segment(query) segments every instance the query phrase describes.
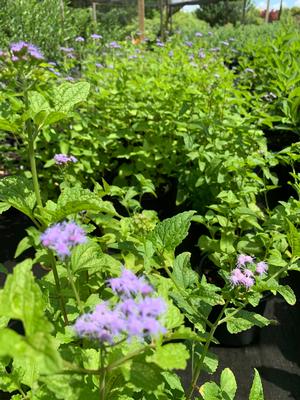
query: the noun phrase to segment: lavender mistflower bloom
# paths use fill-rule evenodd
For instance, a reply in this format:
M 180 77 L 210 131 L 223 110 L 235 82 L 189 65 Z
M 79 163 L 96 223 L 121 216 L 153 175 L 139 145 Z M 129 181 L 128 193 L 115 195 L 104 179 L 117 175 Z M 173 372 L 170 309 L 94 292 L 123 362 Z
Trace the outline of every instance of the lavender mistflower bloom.
M 65 77 L 65 80 L 68 81 L 73 82 L 74 80 L 74 78 L 70 76 Z
M 127 269 L 123 269 L 121 276 L 118 278 L 113 278 L 108 281 L 110 286 L 115 294 L 121 295 L 125 297 L 130 297 L 130 296 L 139 294 L 143 295 L 147 295 L 153 291 L 152 287 L 147 283 L 143 277 L 139 278 L 131 271 Z
M 219 52 L 220 50 L 220 48 L 218 47 L 214 47 L 216 48 L 211 48 L 210 51 L 213 52 Z
M 78 336 L 97 340 L 101 343 L 106 342 L 110 344 L 114 344 L 121 339 L 131 340 L 135 337 L 142 340 L 146 337 L 155 335 L 166 332 L 165 328 L 161 325 L 158 319 L 166 310 L 166 304 L 161 298 L 153 298 L 149 296 L 153 291 L 152 287 L 148 285 L 143 277 L 137 277 L 134 273 L 124 268 L 119 278 L 113 278 L 108 281 L 114 292 L 119 298 L 117 303 L 104 302 L 96 306 L 95 311 L 83 315 L 78 318 L 74 326 L 74 329 Z
M 91 38 L 95 40 L 100 39 L 102 39 L 102 36 L 98 34 L 93 34 L 92 33 Z
M 26 50 L 27 48 L 27 42 L 21 41 L 20 41 L 16 43 L 12 43 L 10 46 L 10 50 L 15 53 L 18 53 L 22 51 L 22 50 Z
M 239 285 L 244 278 L 244 274 L 242 272 L 239 268 L 235 268 L 231 273 L 230 277 L 230 281 L 234 286 Z
M 203 51 L 199 51 L 198 56 L 200 59 L 204 59 L 206 56 L 204 52 Z
M 213 34 L 213 32 L 209 31 L 208 34 L 208 36 L 212 36 Z
M 78 42 L 84 42 L 85 40 L 83 37 L 79 36 L 75 38 L 75 41 Z
M 191 41 L 186 41 L 185 44 L 187 47 L 192 47 L 193 46 L 193 42 Z
M 136 59 L 139 57 L 136 55 L 132 55 L 128 56 L 129 61 L 131 59 Z
M 19 61 L 19 57 L 15 56 L 12 56 L 11 59 L 13 62 Z
M 256 273 L 257 273 L 261 276 L 267 272 L 268 268 L 268 264 L 266 262 L 262 261 L 258 263 L 257 262 L 256 269 Z
M 174 52 L 171 50 L 170 52 L 169 50 L 168 56 L 172 58 L 174 56 Z
M 204 35 L 200 32 L 196 32 L 195 35 L 195 37 L 201 37 Z
M 240 254 L 238 257 L 237 261 L 237 265 L 239 268 L 244 267 L 248 263 L 253 263 L 254 260 L 253 257 L 252 257 L 248 255 Z
M 189 54 L 189 60 L 192 61 L 194 60 L 194 54 L 190 53 L 192 54 Z
M 60 47 L 60 50 L 66 53 L 72 53 L 74 50 L 74 48 L 62 47 Z
M 94 65 L 98 68 L 103 68 L 103 64 L 99 63 L 97 63 Z
M 109 47 L 112 48 L 118 49 L 122 47 L 116 42 L 114 41 L 109 43 Z
M 54 160 L 57 165 L 63 165 L 67 164 L 71 162 L 72 163 L 76 163 L 78 161 L 77 158 L 71 155 L 71 156 L 64 154 L 57 154 L 54 156 Z
M 45 59 L 43 55 L 40 51 L 35 45 L 22 41 L 16 43 L 12 43 L 10 46 L 10 50 L 11 50 L 13 54 L 12 59 L 14 62 L 13 57 L 20 56 L 20 55 L 24 57 L 24 56 L 28 55 L 33 58 L 39 60 Z
M 229 278 L 231 283 L 235 286 L 240 285 L 244 286 L 247 288 L 249 288 L 253 286 L 255 282 L 254 278 L 248 274 L 244 272 L 238 268 L 235 268 L 231 273 L 230 278 Z M 249 272 L 253 275 L 252 271 L 247 270 Z
M 41 236 L 41 241 L 44 246 L 53 250 L 56 252 L 59 258 L 63 259 L 71 254 L 71 249 L 77 245 L 86 242 L 87 238 L 84 230 L 74 222 L 68 222 L 64 221 L 64 222 L 53 225 L 46 230 Z
M 164 47 L 164 43 L 159 40 L 157 40 L 156 43 L 157 46 L 160 47 Z
M 51 67 L 49 68 L 48 69 L 48 70 L 57 76 L 60 76 L 61 74 L 53 68 Z

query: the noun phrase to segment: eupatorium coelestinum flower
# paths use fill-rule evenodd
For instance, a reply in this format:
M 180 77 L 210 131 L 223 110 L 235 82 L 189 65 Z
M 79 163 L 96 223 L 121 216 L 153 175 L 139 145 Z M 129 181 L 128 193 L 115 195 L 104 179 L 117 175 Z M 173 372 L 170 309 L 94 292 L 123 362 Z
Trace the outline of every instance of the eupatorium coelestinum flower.
M 153 288 L 149 285 L 143 277 L 137 277 L 134 273 L 124 268 L 119 278 L 113 278 L 108 281 L 113 291 L 118 297 L 118 302 L 114 304 L 108 302 L 104 302 L 96 306 L 95 311 L 83 315 L 78 318 L 74 326 L 75 331 L 78 336 L 92 339 L 111 344 L 123 339 L 130 340 L 134 338 L 143 339 L 150 336 L 154 336 L 160 333 L 165 333 L 165 329 L 160 323 L 159 318 L 166 310 L 166 303 L 160 298 L 156 298 L 149 295 L 153 293 Z
M 84 230 L 74 222 L 69 222 L 65 221 L 51 226 L 41 235 L 41 241 L 44 246 L 53 250 L 56 252 L 59 258 L 63 259 L 71 254 L 71 249 L 77 245 L 83 243 L 87 242 L 86 234 Z
M 231 271 L 229 280 L 234 287 L 239 285 L 244 286 L 248 289 L 255 284 L 255 273 L 261 276 L 268 271 L 268 267 L 267 263 L 262 261 L 255 264 L 253 257 L 246 255 L 242 254 L 237 257 L 237 267 Z
M 70 163 L 76 163 L 78 161 L 76 157 L 72 156 L 72 155 L 70 156 L 66 154 L 57 154 L 54 156 L 54 160 L 57 165 L 64 165 Z
M 16 59 L 16 57 L 23 59 L 23 60 L 28 58 L 29 57 L 38 60 L 43 60 L 44 58 L 43 54 L 40 51 L 35 45 L 22 41 L 20 41 L 16 43 L 12 43 L 10 46 L 10 50 L 11 50 L 13 54 L 12 59 Z

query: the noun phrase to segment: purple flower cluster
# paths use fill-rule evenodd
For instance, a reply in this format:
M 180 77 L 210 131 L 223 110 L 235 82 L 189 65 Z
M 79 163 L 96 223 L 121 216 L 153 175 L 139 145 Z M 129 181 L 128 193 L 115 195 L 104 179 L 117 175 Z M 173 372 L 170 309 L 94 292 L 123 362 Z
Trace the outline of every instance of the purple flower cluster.
M 67 58 L 73 59 L 75 58 L 74 51 L 75 51 L 74 48 L 70 47 L 60 47 L 60 50 L 64 53 Z
M 56 252 L 59 258 L 63 259 L 71 254 L 71 249 L 79 244 L 85 243 L 87 240 L 86 235 L 84 230 L 74 222 L 70 222 L 64 221 L 64 222 L 53 225 L 47 229 L 41 236 L 41 241 L 44 246 L 53 250 Z
M 246 287 L 248 289 L 255 284 L 255 274 L 260 276 L 264 275 L 267 271 L 268 267 L 267 263 L 262 261 L 255 264 L 254 258 L 248 255 L 240 254 L 237 259 L 237 267 L 231 271 L 230 282 L 235 286 L 241 285 Z
M 92 33 L 91 38 L 95 40 L 102 39 L 102 36 L 98 34 L 93 34 Z
M 85 40 L 83 37 L 79 36 L 75 38 L 75 41 L 78 42 L 84 42 Z
M 64 154 L 55 154 L 54 159 L 55 163 L 58 165 L 65 165 L 69 163 L 74 163 L 78 162 L 77 158 L 71 155 L 71 156 Z
M 109 302 L 104 302 L 96 306 L 95 311 L 83 315 L 78 318 L 74 326 L 75 331 L 79 337 L 85 337 L 107 343 L 112 344 L 125 338 L 130 340 L 135 337 L 142 340 L 146 337 L 153 336 L 161 333 L 165 333 L 165 329 L 160 323 L 158 319 L 166 310 L 166 303 L 160 298 L 155 298 L 150 296 L 153 292 L 153 288 L 149 285 L 143 277 L 137 277 L 134 273 L 129 270 L 124 268 L 120 277 L 110 279 L 108 282 L 113 291 L 118 297 L 118 301 L 115 305 Z
M 12 61 L 26 60 L 31 59 L 39 60 L 43 60 L 44 58 L 43 54 L 40 51 L 35 45 L 22 41 L 18 41 L 20 42 L 13 43 L 10 45 L 10 49 L 12 53 L 12 58 L 11 56 Z
M 114 41 L 113 41 L 111 42 L 110 42 L 108 46 L 111 48 L 118 49 L 122 48 L 121 47 L 121 45 Z

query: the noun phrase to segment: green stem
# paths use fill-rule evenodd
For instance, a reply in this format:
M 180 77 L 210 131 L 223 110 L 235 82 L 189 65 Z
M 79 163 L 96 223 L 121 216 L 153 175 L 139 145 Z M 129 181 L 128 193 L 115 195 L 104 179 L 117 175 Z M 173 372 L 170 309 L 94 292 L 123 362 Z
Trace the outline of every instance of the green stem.
M 69 323 L 66 311 L 64 298 L 61 289 L 60 282 L 57 270 L 55 257 L 54 257 L 53 253 L 49 250 L 48 254 L 49 254 L 51 262 L 51 265 L 54 277 L 56 288 L 60 303 L 62 313 L 64 320 L 65 325 L 69 325 L 67 324 Z
M 100 400 L 105 400 L 106 396 L 106 376 L 107 370 L 104 365 L 105 359 L 105 349 L 103 345 L 101 345 L 100 350 L 100 367 L 99 382 L 100 396 Z
M 208 338 L 205 345 L 200 359 L 196 366 L 195 370 L 193 374 L 192 381 L 187 394 L 187 400 L 190 400 L 192 397 L 198 380 L 200 376 L 203 364 L 208 351 L 209 347 L 214 335 L 216 329 L 224 313 L 226 308 L 230 301 L 229 298 L 225 303 L 217 319 L 213 324 L 210 331 Z
M 79 293 L 74 282 L 73 275 L 70 265 L 68 261 L 66 261 L 66 265 L 68 274 L 68 278 L 72 288 L 77 304 L 81 314 L 85 313 L 84 312 L 80 298 Z
M 38 206 L 42 208 L 43 206 L 41 198 L 39 185 L 37 172 L 34 151 L 34 141 L 30 132 L 28 132 L 28 140 L 29 148 L 28 146 L 30 164 L 32 177 L 33 185 L 37 203 Z
M 130 353 L 116 361 L 107 366 L 107 371 L 110 371 L 118 367 L 132 358 L 141 353 L 145 351 L 150 348 L 154 347 L 153 345 L 149 345 L 142 348 L 131 353 Z

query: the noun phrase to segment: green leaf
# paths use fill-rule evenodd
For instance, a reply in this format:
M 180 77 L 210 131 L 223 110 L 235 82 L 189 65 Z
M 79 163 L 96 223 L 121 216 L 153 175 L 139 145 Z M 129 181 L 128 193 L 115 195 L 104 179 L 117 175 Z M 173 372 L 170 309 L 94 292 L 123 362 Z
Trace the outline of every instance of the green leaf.
M 80 188 L 79 186 L 76 186 L 72 188 L 66 188 L 61 194 L 58 199 L 57 204 L 57 209 L 56 209 L 53 217 L 55 222 L 64 219 L 67 215 L 75 214 L 81 211 L 92 211 L 100 213 L 101 212 L 107 213 L 111 215 L 115 215 L 117 214 L 112 204 L 108 201 L 104 201 L 98 196 L 92 192 L 87 189 Z
M 0 118 L 0 130 L 11 132 L 16 132 L 18 128 L 15 124 L 3 118 Z
M 176 373 L 172 373 L 169 371 L 165 371 L 161 373 L 164 376 L 165 380 L 169 386 L 172 390 L 172 391 L 177 390 L 183 393 L 184 391 L 184 390 L 180 381 L 180 379 Z
M 203 399 L 204 400 L 222 400 L 220 389 L 218 385 L 214 382 L 208 382 L 206 383 L 200 387 L 199 392 Z
M 163 318 L 163 325 L 168 329 L 173 329 L 177 327 L 182 325 L 184 321 L 184 316 L 180 311 L 172 302 L 168 302 L 167 305 L 167 311 L 164 317 Z
M 231 254 L 236 252 L 236 250 L 234 246 L 233 247 L 234 239 L 234 234 L 231 232 L 222 232 L 221 235 L 220 243 L 220 247 L 221 251 L 227 254 Z
M 209 352 L 207 352 L 204 359 L 202 367 L 207 373 L 212 374 L 217 370 L 218 364 L 218 360 L 217 356 L 213 353 Z M 198 360 L 202 359 L 202 356 L 204 348 L 203 344 L 197 343 L 195 347 L 194 346 L 195 356 Z
M 13 274 L 8 275 L 4 287 L 0 292 L 0 315 L 5 316 L 22 321 L 25 329 L 26 335 L 30 335 L 35 333 L 41 329 L 46 332 L 51 331 L 51 324 L 44 318 L 44 309 L 47 307 L 41 291 L 39 287 L 35 282 L 33 275 L 31 271 L 32 265 L 32 260 L 28 259 L 14 267 Z M 42 322 L 44 326 L 40 326 Z
M 287 234 L 287 238 L 290 246 L 292 250 L 292 258 L 295 258 L 300 257 L 300 232 L 298 232 L 295 226 L 288 220 L 287 220 L 289 228 L 289 232 Z
M 187 235 L 190 225 L 192 217 L 195 213 L 195 211 L 186 211 L 175 216 L 167 219 L 157 224 L 153 231 L 149 235 L 148 239 L 152 242 L 159 252 L 163 252 L 165 250 L 169 250 L 174 251 L 176 247 L 180 244 Z
M 290 286 L 286 285 L 280 285 L 277 289 L 277 291 L 281 294 L 288 304 L 293 305 L 295 305 L 297 300 L 294 292 Z
M 249 396 L 249 400 L 264 400 L 264 396 L 263 389 L 259 373 L 256 368 L 255 370 L 254 368 L 255 374 L 253 382 Z
M 9 209 L 11 206 L 10 204 L 4 202 L 0 202 L 0 214 L 1 214 Z
M 117 274 L 120 269 L 120 263 L 112 257 L 108 255 L 103 253 L 100 246 L 93 242 L 90 242 L 76 246 L 72 251 L 71 258 L 70 260 L 72 268 L 75 273 L 80 271 L 87 270 L 92 273 L 97 272 L 109 271 L 112 274 Z
M 175 260 L 174 263 L 172 275 L 174 279 L 178 285 L 184 288 L 187 288 L 191 286 L 196 283 L 197 283 L 198 279 L 198 274 L 194 271 L 192 269 L 190 265 L 190 258 L 191 254 L 187 252 L 178 255 Z
M 65 112 L 69 112 L 75 104 L 86 100 L 90 89 L 90 84 L 86 82 L 70 83 L 66 82 L 55 88 L 54 97 L 54 102 L 56 111 Z
M 26 236 L 19 242 L 17 248 L 15 252 L 14 258 L 16 258 L 20 256 L 23 252 L 31 247 L 32 247 L 31 237 Z
M 12 319 L 16 319 L 22 321 L 25 331 L 25 337 L 19 335 L 9 329 L 5 328 L 1 330 L 0 341 L 1 343 L 0 356 L 8 355 L 18 360 L 20 366 L 24 358 L 31 360 L 31 363 L 37 363 L 39 371 L 45 373 L 54 372 L 61 368 L 61 360 L 56 348 L 56 341 L 50 334 L 52 327 L 51 323 L 47 320 L 44 314 L 46 303 L 42 293 L 34 278 L 31 271 L 32 265 L 32 260 L 26 260 L 14 267 L 13 274 L 8 275 L 4 287 L 0 292 L 0 315 Z
M 187 350 L 185 345 L 181 343 L 169 343 L 171 344 L 166 344 L 156 349 L 153 355 L 146 357 L 146 361 L 154 363 L 163 369 L 169 370 L 176 369 L 185 369 L 187 365 L 187 361 L 189 358 L 189 353 Z
M 237 388 L 236 380 L 234 375 L 232 371 L 228 368 L 227 368 L 222 371 L 221 376 L 220 383 L 220 387 L 222 392 L 226 393 L 228 400 L 233 400 L 235 396 Z
M 0 201 L 4 202 L 7 206 L 11 206 L 17 209 L 26 215 L 32 218 L 34 206 L 36 202 L 35 197 L 33 190 L 31 181 L 21 176 L 10 176 L 4 178 L 0 180 Z
M 145 390 L 150 392 L 156 390 L 159 385 L 163 382 L 163 378 L 161 374 L 159 367 L 152 363 L 147 363 L 143 360 L 140 361 L 134 360 L 131 365 L 130 370 L 130 381 L 136 388 Z
M 32 110 L 33 115 L 35 115 L 42 111 L 49 110 L 50 110 L 50 106 L 48 102 L 44 96 L 40 93 L 36 91 L 29 91 L 28 93 L 28 97 L 30 108 L 31 112 Z
M 231 316 L 227 321 L 227 328 L 229 332 L 234 334 L 248 329 L 255 325 L 261 328 L 262 327 L 269 325 L 272 321 L 256 313 L 244 310 L 242 310 Z M 226 317 L 236 310 L 233 308 L 228 308 L 225 312 Z

